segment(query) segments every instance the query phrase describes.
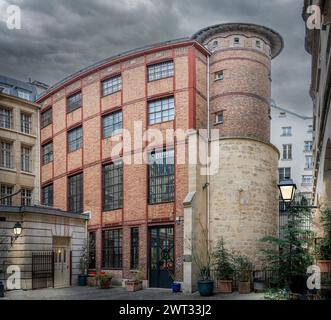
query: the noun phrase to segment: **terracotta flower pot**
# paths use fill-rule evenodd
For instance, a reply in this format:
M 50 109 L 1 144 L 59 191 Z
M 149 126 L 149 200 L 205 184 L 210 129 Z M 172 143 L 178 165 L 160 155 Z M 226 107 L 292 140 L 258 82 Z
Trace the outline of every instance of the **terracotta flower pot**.
M 220 293 L 232 293 L 233 291 L 232 280 L 218 280 L 217 286 L 218 288 L 217 292 Z
M 250 282 L 248 281 L 249 282 L 240 281 L 239 284 L 239 290 L 238 290 L 240 294 L 249 294 L 251 291 Z
M 323 273 L 327 273 L 331 272 L 331 260 L 318 260 L 317 263 L 318 267 L 319 267 L 321 272 Z

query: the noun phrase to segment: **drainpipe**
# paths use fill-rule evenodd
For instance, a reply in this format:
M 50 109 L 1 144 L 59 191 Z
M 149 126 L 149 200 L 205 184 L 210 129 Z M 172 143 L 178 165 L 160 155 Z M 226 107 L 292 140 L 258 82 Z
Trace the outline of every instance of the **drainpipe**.
M 210 142 L 211 138 L 210 131 L 210 58 L 208 54 L 207 61 L 207 146 L 206 150 L 207 154 L 207 160 L 210 154 Z M 209 245 L 210 247 L 210 165 L 208 160 L 207 162 L 207 231 L 208 249 L 210 250 Z

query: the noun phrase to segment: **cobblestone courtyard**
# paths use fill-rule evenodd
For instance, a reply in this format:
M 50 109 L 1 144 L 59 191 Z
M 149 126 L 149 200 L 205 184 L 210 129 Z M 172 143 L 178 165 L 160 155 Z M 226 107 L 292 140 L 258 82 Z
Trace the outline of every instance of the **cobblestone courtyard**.
M 245 295 L 241 295 L 237 292 L 232 294 L 216 294 L 212 297 L 204 298 L 197 293 L 190 295 L 172 293 L 171 290 L 159 289 L 147 289 L 133 293 L 131 292 L 127 292 L 126 289 L 119 287 L 114 287 L 108 290 L 104 290 L 92 287 L 70 287 L 72 288 L 56 289 L 47 289 L 28 291 L 21 290 L 17 291 L 7 292 L 5 298 L 0 299 L 0 300 L 264 300 L 264 293 L 253 293 Z

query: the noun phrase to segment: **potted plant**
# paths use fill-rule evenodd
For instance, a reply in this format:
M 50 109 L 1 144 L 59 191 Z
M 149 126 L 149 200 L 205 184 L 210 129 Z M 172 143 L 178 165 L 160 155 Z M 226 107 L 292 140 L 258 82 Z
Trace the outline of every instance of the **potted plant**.
M 215 269 L 217 280 L 217 287 L 219 293 L 232 293 L 234 270 L 233 260 L 233 256 L 225 247 L 223 237 L 218 243 L 214 250 L 213 254 Z
M 89 254 L 87 241 L 82 248 L 82 249 L 80 257 L 80 265 L 79 263 L 80 269 L 80 273 L 78 276 L 78 285 L 81 286 L 86 286 L 87 284 L 87 277 L 89 262 Z
M 182 270 L 183 265 L 183 261 L 182 257 L 178 257 L 176 260 L 176 272 L 175 272 L 168 268 L 168 272 L 173 282 L 172 281 L 171 288 L 173 293 L 177 293 L 181 292 L 181 285 L 180 281 L 177 280 L 176 273 L 177 271 L 177 274 L 181 272 Z
M 138 270 L 137 271 L 133 271 L 131 272 L 132 276 L 132 278 L 126 281 L 125 284 L 127 291 L 132 292 L 138 291 L 143 289 L 142 285 L 142 281 L 144 277 L 144 275 L 142 271 Z
M 236 276 L 238 283 L 238 289 L 240 294 L 247 294 L 251 292 L 251 280 L 252 264 L 249 258 L 243 255 L 236 255 L 234 259 L 236 270 Z
M 208 233 L 206 229 L 202 225 L 200 221 L 201 231 L 201 237 L 197 242 L 196 240 L 192 249 L 192 258 L 198 270 L 199 279 L 197 283 L 197 287 L 199 292 L 201 296 L 209 296 L 213 295 L 214 287 L 214 282 L 211 278 L 212 255 L 210 252 L 210 242 L 208 239 Z
M 96 280 L 97 280 L 101 289 L 109 289 L 110 287 L 113 276 L 112 274 L 102 273 L 101 273 L 96 276 Z
M 320 217 L 321 225 L 324 236 L 317 247 L 317 254 L 318 258 L 317 265 L 319 266 L 322 273 L 327 273 L 331 272 L 331 209 L 328 209 L 321 211 L 321 219 Z

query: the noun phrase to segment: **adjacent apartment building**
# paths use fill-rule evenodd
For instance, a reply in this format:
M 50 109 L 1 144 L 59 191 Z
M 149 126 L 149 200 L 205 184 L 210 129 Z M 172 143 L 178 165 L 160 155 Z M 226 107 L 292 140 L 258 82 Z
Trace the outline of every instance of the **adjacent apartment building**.
M 312 195 L 313 169 L 312 153 L 313 137 L 313 117 L 301 115 L 288 109 L 282 108 L 273 103 L 271 105 L 271 142 L 280 150 L 279 171 L 279 182 L 288 179 L 292 179 L 297 186 L 297 195 L 303 196 L 309 201 L 311 201 Z
M 311 85 L 310 92 L 313 102 L 313 112 L 314 116 L 313 131 L 313 199 L 315 204 L 323 208 L 331 206 L 331 114 L 330 110 L 331 100 L 331 11 L 331 5 L 330 1 L 314 0 L 304 0 L 304 8 L 303 17 L 306 22 L 308 17 L 307 10 L 308 6 L 313 5 L 318 5 L 321 10 L 321 15 L 322 21 L 320 29 L 306 29 L 306 51 L 312 55 L 312 62 Z
M 270 142 L 271 60 L 281 52 L 284 42 L 279 34 L 268 28 L 251 24 L 230 23 L 207 27 L 191 37 L 149 46 L 117 55 L 79 71 L 49 89 L 37 101 L 41 106 L 41 199 L 44 204 L 77 213 L 90 212 L 89 234 L 96 244 L 91 250 L 93 258 L 89 268 L 111 272 L 119 279 L 128 279 L 131 271 L 139 269 L 143 271 L 146 284 L 152 287 L 170 287 L 172 275 L 184 283 L 184 291 L 191 291 L 195 289 L 197 275 L 193 257 L 206 254 L 198 248 L 203 243 L 213 246 L 221 237 L 225 238 L 226 246 L 249 256 L 257 266 L 261 266 L 263 256 L 259 239 L 266 235 L 276 235 L 278 231 L 278 167 L 279 151 Z M 208 131 L 204 138 L 204 144 L 219 148 L 220 152 L 216 158 L 216 169 L 209 175 L 203 172 L 201 162 L 180 161 L 179 146 L 186 155 L 191 153 L 190 137 L 196 137 L 199 129 Z M 150 128 L 165 137 L 167 131 L 180 129 L 189 133 L 185 136 L 180 135 L 163 140 L 149 141 L 141 137 Z M 144 162 L 134 161 L 141 158 L 148 159 Z M 216 129 L 217 134 L 212 134 L 211 129 Z M 212 170 L 207 164 L 207 173 Z

